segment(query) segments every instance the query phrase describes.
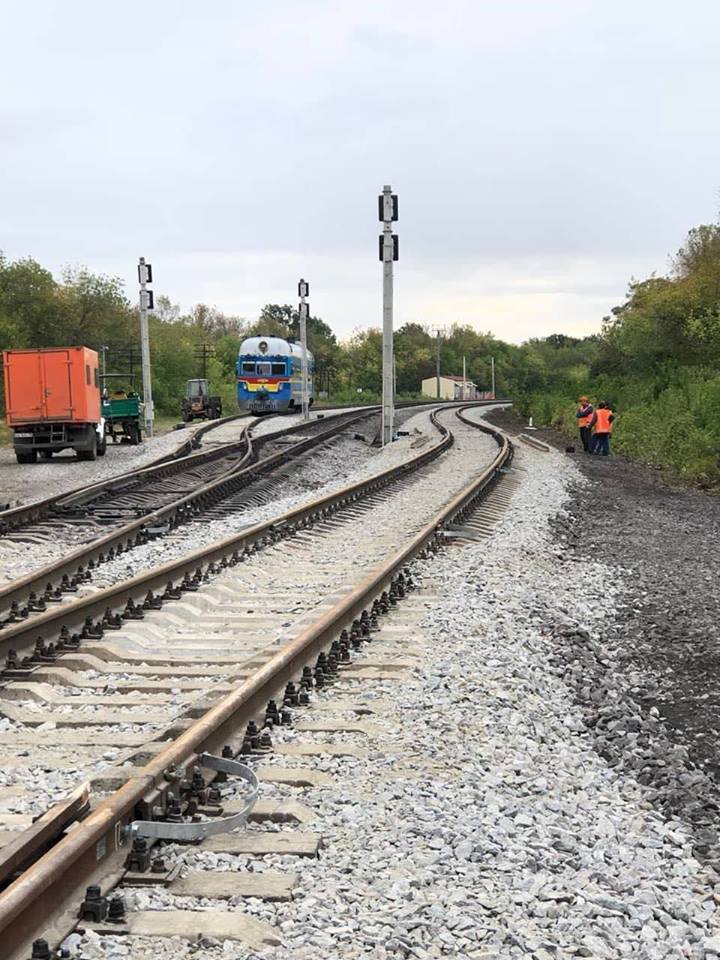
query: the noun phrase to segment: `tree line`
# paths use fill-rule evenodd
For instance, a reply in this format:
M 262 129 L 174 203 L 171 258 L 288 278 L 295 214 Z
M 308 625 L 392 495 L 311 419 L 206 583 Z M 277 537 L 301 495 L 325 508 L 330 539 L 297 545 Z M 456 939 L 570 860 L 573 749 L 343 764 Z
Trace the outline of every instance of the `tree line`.
M 581 339 L 558 334 L 514 345 L 459 322 L 437 335 L 421 317 L 395 331 L 396 383 L 400 398 L 419 397 L 421 380 L 434 376 L 438 351 L 442 373 L 460 375 L 465 357 L 468 377 L 483 391 L 491 388 L 491 357 L 495 358 L 497 395 L 512 397 L 518 409 L 540 424 L 552 424 L 573 433 L 575 404 L 580 393 L 611 402 L 616 411 L 615 449 L 709 485 L 720 482 L 720 224 L 692 228 L 666 275 L 631 281 L 625 299 L 606 316 L 598 333 Z M 12 261 L 0 253 L 0 348 L 71 345 L 104 346 L 108 372 L 134 373 L 139 376 L 139 317 L 120 280 L 80 268 L 66 269 L 58 278 L 31 257 Z M 221 394 L 227 411 L 235 407 L 235 362 L 240 341 L 253 333 L 298 338 L 299 316 L 291 304 L 267 304 L 253 320 L 226 314 L 200 303 L 184 314 L 168 297 L 159 296 L 150 320 L 154 399 L 160 413 L 176 416 L 186 380 L 203 375 L 199 353 L 210 352 L 206 370 L 214 392 Z M 381 330 L 370 326 L 341 341 L 320 317 L 308 319 L 308 343 L 315 356 L 317 388 L 337 402 L 379 399 L 381 390 Z
M 107 373 L 134 374 L 140 387 L 139 312 L 129 300 L 119 279 L 80 268 L 68 268 L 58 278 L 31 257 L 12 261 L 0 253 L 0 348 L 86 345 L 104 354 Z M 201 303 L 184 314 L 167 296 L 158 296 L 149 320 L 155 406 L 160 413 L 175 415 L 187 380 L 204 374 L 202 356 L 213 391 L 221 395 L 227 410 L 234 405 L 235 364 L 240 340 L 255 334 L 299 339 L 299 317 L 296 307 L 286 304 L 267 304 L 253 320 L 227 314 Z M 462 323 L 454 325 L 438 336 L 420 321 L 406 324 L 395 332 L 396 380 L 398 395 L 408 398 L 420 396 L 421 380 L 435 375 L 438 352 L 442 373 L 461 376 L 464 356 L 468 378 L 487 391 L 491 384 L 491 357 L 495 357 L 497 393 L 504 394 L 541 387 L 546 373 L 541 356 L 529 361 L 527 354 L 536 347 L 516 347 Z M 378 400 L 381 390 L 381 329 L 369 327 L 340 342 L 328 324 L 315 315 L 308 318 L 308 341 L 315 358 L 317 389 L 334 401 Z

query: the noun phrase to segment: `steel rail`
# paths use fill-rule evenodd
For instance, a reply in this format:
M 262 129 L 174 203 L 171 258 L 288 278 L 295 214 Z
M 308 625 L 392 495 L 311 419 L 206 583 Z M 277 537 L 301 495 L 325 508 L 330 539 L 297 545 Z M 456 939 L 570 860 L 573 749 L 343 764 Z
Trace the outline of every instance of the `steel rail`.
M 198 447 L 200 439 L 212 430 L 236 420 L 246 418 L 246 412 L 208 422 L 197 430 L 176 450 L 144 465 L 113 476 L 104 481 L 95 481 L 49 497 L 16 507 L 0 511 L 0 535 L 39 519 L 46 514 L 60 501 L 70 497 L 81 495 L 84 491 L 115 482 L 130 481 L 141 471 L 157 469 L 165 464 L 188 457 Z
M 194 577 L 197 571 L 210 564 L 228 565 L 228 557 L 242 559 L 244 554 L 292 534 L 299 527 L 319 516 L 323 516 L 378 490 L 397 479 L 408 474 L 438 456 L 452 444 L 452 435 L 440 424 L 436 425 L 442 437 L 438 443 L 424 450 L 411 460 L 297 507 L 181 557 L 85 597 L 55 606 L 26 620 L 7 625 L 0 633 L 0 656 L 6 656 L 11 649 L 20 654 L 29 653 L 38 641 L 58 643 L 63 626 L 69 632 L 78 630 L 89 620 L 102 620 L 107 610 L 120 613 L 130 601 L 142 603 L 150 591 L 157 595 L 169 587 L 181 589 L 184 577 Z
M 158 468 L 165 464 L 188 457 L 199 445 L 199 440 L 212 430 L 248 416 L 247 410 L 238 414 L 208 422 L 193 433 L 179 448 L 152 461 L 139 468 L 134 468 L 101 481 L 95 481 L 46 498 L 5 510 L 0 510 L 0 535 L 39 519 L 61 501 L 81 496 L 85 491 L 105 485 L 109 488 L 115 483 L 131 482 L 141 472 Z M 395 405 L 397 409 L 415 406 L 419 407 L 436 405 L 443 402 L 434 400 L 402 401 Z M 344 404 L 315 408 L 316 414 L 344 409 L 359 410 L 358 404 Z M 365 410 L 379 410 L 378 405 L 368 405 Z
M 102 881 L 106 889 L 118 882 L 122 874 L 129 826 L 138 814 L 145 820 L 168 789 L 169 771 L 187 766 L 202 753 L 217 753 L 226 745 L 238 754 L 246 722 L 261 715 L 263 705 L 278 694 L 289 680 L 297 678 L 308 660 L 330 645 L 395 579 L 404 568 L 427 548 L 436 546 L 440 529 L 472 508 L 475 500 L 498 478 L 513 455 L 510 439 L 493 427 L 465 419 L 466 423 L 494 436 L 500 449 L 490 466 L 458 493 L 437 515 L 388 560 L 376 566 L 360 584 L 310 626 L 285 644 L 273 657 L 215 705 L 142 768 L 0 894 L 0 939 L 8 951 L 7 960 L 19 960 L 28 955 L 32 940 L 42 932 L 48 941 L 59 942 L 75 926 L 80 895 L 87 884 Z M 436 422 L 447 438 L 452 434 Z
M 31 593 L 41 596 L 48 586 L 56 585 L 63 593 L 62 578 L 67 577 L 72 591 L 78 584 L 70 582 L 72 578 L 95 566 L 147 541 L 149 529 L 197 515 L 209 503 L 227 496 L 280 465 L 373 414 L 377 408 L 360 413 L 333 418 L 328 429 L 288 448 L 252 463 L 254 447 L 250 431 L 243 434 L 243 444 L 247 445 L 247 452 L 240 461 L 219 477 L 200 485 L 196 489 L 157 509 L 114 528 L 107 533 L 72 551 L 62 558 L 11 582 L 0 590 L 0 612 L 9 611 L 14 602 L 18 607 L 28 599 Z M 269 445 L 286 436 L 301 432 L 308 425 L 303 423 L 259 438 L 254 444 Z M 0 625 L 0 639 L 7 634 L 7 626 Z M 40 618 L 34 616 L 29 619 L 34 623 Z

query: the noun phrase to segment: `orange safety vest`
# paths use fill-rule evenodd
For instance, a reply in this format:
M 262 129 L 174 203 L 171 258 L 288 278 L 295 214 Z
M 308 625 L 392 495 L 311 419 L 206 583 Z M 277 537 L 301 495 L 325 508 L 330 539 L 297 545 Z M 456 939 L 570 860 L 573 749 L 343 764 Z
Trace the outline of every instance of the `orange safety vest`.
M 586 416 L 579 418 L 577 422 L 579 427 L 585 427 L 589 425 L 592 419 L 592 410 L 591 413 Z M 578 407 L 578 411 L 582 408 Z
M 596 416 L 595 433 L 612 433 L 612 423 L 609 418 L 613 415 L 612 410 L 607 408 L 600 408 L 596 410 Z

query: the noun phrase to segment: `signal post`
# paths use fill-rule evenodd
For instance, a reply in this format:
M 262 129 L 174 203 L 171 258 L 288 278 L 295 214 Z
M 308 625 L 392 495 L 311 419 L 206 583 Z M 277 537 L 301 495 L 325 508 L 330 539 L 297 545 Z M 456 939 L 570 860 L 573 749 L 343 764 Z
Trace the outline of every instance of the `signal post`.
M 300 300 L 299 308 L 301 351 L 302 397 L 302 417 L 305 422 L 309 419 L 308 363 L 307 348 L 307 329 L 308 305 L 306 299 L 309 294 L 309 285 L 305 280 L 301 278 L 298 284 L 298 293 Z
M 153 291 L 147 289 L 147 285 L 153 281 L 151 264 L 146 263 L 145 258 L 141 256 L 138 267 L 138 277 L 140 288 L 139 300 L 141 345 L 143 393 L 144 407 L 144 427 L 146 437 L 152 437 L 153 433 L 154 411 L 153 407 L 149 340 L 148 317 L 147 311 L 154 309 L 154 298 Z
M 393 344 L 393 263 L 399 259 L 399 250 L 398 237 L 392 233 L 392 222 L 398 220 L 398 199 L 389 185 L 384 185 L 382 195 L 378 197 L 379 220 L 383 222 L 383 232 L 379 239 L 379 258 L 383 264 L 383 313 L 382 382 L 382 446 L 392 442 L 394 431 L 394 367 Z

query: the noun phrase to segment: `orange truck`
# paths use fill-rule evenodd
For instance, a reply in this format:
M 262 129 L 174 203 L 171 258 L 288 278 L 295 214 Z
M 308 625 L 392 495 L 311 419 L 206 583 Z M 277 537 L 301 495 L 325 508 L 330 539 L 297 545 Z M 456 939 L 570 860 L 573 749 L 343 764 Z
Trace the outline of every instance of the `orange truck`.
M 80 460 L 94 460 L 105 453 L 106 445 L 101 408 L 97 353 L 85 347 L 17 349 L 3 351 L 6 423 L 13 431 L 13 443 L 18 463 L 35 463 L 39 454 L 49 460 L 55 452 L 68 448 L 75 449 Z

